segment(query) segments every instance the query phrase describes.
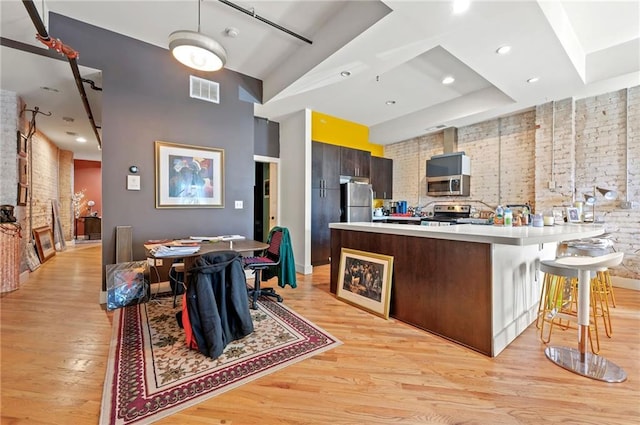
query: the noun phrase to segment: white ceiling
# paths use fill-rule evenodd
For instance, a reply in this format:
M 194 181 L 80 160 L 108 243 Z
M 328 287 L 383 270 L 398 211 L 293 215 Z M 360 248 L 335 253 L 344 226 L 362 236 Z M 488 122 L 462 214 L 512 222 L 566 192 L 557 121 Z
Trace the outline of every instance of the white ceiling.
M 452 14 L 452 1 L 259 1 L 234 1 L 235 4 L 313 41 L 311 45 L 216 0 L 202 0 L 200 31 L 218 40 L 228 52 L 227 68 L 263 80 L 264 104 L 255 106 L 255 114 L 276 121 L 290 113 L 306 108 L 369 126 L 371 142 L 383 144 L 393 143 L 431 132 L 434 127 L 466 125 L 519 111 L 553 100 L 586 97 L 640 84 L 640 1 L 472 1 L 467 13 Z M 99 153 L 67 63 L 39 57 L 3 46 L 0 52 L 2 88 L 17 92 L 30 107 L 37 105 L 44 111 L 52 111 L 52 117 L 37 117 L 38 127 L 63 149 L 73 150 L 80 159 L 98 159 Z M 198 0 L 82 1 L 35 0 L 35 4 L 47 25 L 43 8 L 165 48 L 169 34 L 176 30 L 198 30 Z M 1 37 L 35 45 L 35 30 L 20 0 L 1 0 Z M 96 120 L 100 124 L 100 95 L 85 85 Z M 100 71 L 82 68 L 82 76 L 100 82 Z M 80 146 L 66 131 L 87 135 L 89 142 Z M 513 47 L 508 55 L 500 56 L 494 51 L 503 44 Z M 447 87 L 440 82 L 445 75 L 453 75 L 457 80 Z M 235 39 L 226 35 L 225 28 L 234 27 L 240 32 Z M 42 90 L 42 86 L 59 89 L 59 94 Z M 63 115 L 75 118 L 74 124 L 62 120 Z M 531 76 L 540 78 L 536 84 L 526 83 Z M 351 72 L 349 77 L 341 77 L 342 70 Z

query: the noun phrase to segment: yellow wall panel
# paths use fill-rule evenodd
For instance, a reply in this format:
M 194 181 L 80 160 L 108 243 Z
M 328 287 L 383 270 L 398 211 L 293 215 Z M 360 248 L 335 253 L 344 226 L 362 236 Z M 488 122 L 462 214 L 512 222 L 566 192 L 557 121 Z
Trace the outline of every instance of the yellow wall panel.
M 369 130 L 366 126 L 339 118 L 313 111 L 312 114 L 312 140 L 357 149 L 368 151 L 374 156 L 384 157 L 384 147 L 381 145 L 369 143 L 368 138 Z

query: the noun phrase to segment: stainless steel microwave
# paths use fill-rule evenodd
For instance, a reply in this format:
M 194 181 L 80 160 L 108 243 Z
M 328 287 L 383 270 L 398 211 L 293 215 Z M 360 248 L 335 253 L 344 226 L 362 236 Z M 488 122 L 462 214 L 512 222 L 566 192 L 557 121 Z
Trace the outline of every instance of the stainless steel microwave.
M 470 175 L 453 175 L 451 176 L 427 177 L 427 195 L 432 196 L 470 196 Z

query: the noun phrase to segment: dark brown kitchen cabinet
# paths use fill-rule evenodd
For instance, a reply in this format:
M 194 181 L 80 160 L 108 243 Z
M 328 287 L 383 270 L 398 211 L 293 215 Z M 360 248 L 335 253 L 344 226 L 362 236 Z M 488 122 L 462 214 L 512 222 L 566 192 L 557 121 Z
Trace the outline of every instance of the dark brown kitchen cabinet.
M 311 264 L 314 266 L 324 265 L 329 263 L 331 245 L 330 244 L 330 234 L 329 223 L 340 221 L 340 189 L 312 188 L 312 195 L 311 236 Z
M 340 159 L 341 149 L 338 145 L 333 145 L 317 142 L 312 142 L 312 188 L 333 189 L 340 189 Z
M 340 175 L 354 177 L 370 178 L 370 167 L 371 153 L 367 151 L 343 147 L 341 147 L 340 156 Z
M 371 156 L 371 162 L 370 179 L 375 199 L 392 199 L 393 195 L 392 193 L 393 181 L 393 160 L 385 158 Z

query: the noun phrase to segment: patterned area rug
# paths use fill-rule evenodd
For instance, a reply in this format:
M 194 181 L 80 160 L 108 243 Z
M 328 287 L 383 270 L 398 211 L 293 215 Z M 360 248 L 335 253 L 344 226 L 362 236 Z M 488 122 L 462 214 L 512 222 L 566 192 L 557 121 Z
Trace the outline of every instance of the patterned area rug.
M 241 340 L 229 344 L 220 358 L 212 359 L 186 347 L 184 332 L 177 324 L 171 298 L 117 310 L 114 315 L 113 332 L 102 401 L 100 424 L 148 424 L 212 397 L 341 344 L 338 340 L 283 305 L 265 298 L 259 299 L 258 310 L 251 310 L 255 332 Z

